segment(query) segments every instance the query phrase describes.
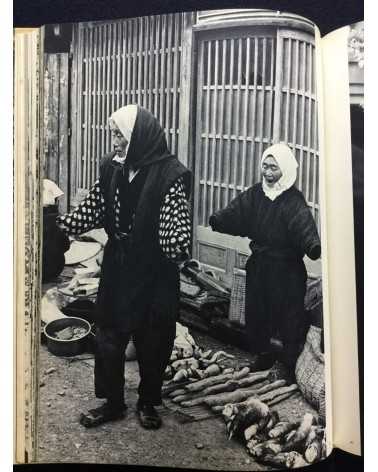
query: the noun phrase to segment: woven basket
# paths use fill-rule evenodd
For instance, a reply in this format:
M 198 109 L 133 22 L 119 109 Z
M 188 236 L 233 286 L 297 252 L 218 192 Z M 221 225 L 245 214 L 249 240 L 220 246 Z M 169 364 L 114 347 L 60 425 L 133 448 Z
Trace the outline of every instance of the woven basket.
M 229 316 L 229 321 L 245 326 L 245 302 L 246 280 L 246 271 L 244 270 L 234 268 L 233 277 L 231 293 L 230 301 Z
M 311 325 L 308 331 L 304 348 L 297 361 L 295 372 L 298 386 L 306 399 L 319 413 L 320 419 L 325 420 L 325 388 L 324 365 L 324 355 L 321 351 L 321 345 L 322 329 Z

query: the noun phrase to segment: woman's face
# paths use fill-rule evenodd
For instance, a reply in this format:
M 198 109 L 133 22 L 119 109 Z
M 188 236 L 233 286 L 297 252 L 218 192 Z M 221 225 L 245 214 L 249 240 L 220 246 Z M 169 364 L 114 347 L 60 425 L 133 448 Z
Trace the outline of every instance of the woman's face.
M 125 138 L 120 130 L 116 124 L 113 120 L 110 120 L 109 126 L 110 126 L 111 133 L 112 139 L 113 149 L 119 157 L 124 157 L 126 153 L 126 150 L 128 143 L 127 139 Z
M 268 155 L 264 160 L 261 166 L 262 170 L 262 174 L 265 180 L 266 184 L 270 187 L 274 186 L 274 185 L 282 176 L 282 172 L 277 162 L 272 155 Z

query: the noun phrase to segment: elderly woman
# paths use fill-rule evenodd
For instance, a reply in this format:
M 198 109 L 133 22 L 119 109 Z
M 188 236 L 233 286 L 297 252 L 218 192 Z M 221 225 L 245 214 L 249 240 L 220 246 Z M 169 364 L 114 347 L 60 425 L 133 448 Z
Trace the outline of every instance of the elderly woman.
M 97 397 L 107 399 L 103 405 L 81 416 L 80 423 L 87 427 L 96 426 L 104 422 L 122 418 L 126 409 L 124 398 L 124 373 L 125 349 L 132 334 L 135 345 L 139 366 L 140 380 L 137 410 L 141 426 L 150 429 L 158 429 L 162 421 L 155 407 L 161 403 L 162 378 L 170 357 L 174 341 L 179 299 L 179 280 L 178 263 L 186 257 L 190 242 L 190 224 L 187 202 L 189 194 L 191 177 L 189 171 L 169 152 L 164 132 L 157 120 L 150 112 L 136 105 L 128 105 L 118 110 L 110 116 L 110 128 L 112 133 L 113 151 L 102 159 L 100 166 L 100 175 L 83 202 L 71 213 L 58 218 L 58 225 L 68 233 L 79 234 L 94 228 L 104 228 L 109 238 L 104 250 L 96 313 L 95 392 Z
M 252 253 L 246 264 L 246 302 L 245 311 L 246 327 L 255 370 L 271 368 L 275 360 L 270 341 L 271 337 L 279 337 L 283 345 L 283 351 L 273 370 L 275 377 L 293 378 L 296 360 L 303 344 L 305 335 L 304 308 L 307 275 L 303 259 L 305 254 L 313 260 L 320 258 L 321 250 L 319 236 L 313 216 L 302 194 L 294 185 L 297 174 L 297 162 L 289 147 L 284 144 L 276 144 L 266 149 L 261 158 L 262 182 L 253 186 L 235 198 L 228 207 L 213 214 L 209 222 L 213 230 L 223 233 L 251 238 L 250 246 Z

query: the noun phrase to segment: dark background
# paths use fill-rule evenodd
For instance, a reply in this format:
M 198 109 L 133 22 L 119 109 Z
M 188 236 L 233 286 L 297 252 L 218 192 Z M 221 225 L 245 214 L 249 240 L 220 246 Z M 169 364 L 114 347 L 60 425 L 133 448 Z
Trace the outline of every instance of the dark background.
M 102 20 L 118 18 L 143 16 L 149 14 L 157 14 L 182 11 L 189 11 L 225 8 L 263 8 L 290 12 L 298 14 L 312 20 L 319 28 L 323 35 L 337 28 L 362 20 L 364 7 L 363 0 L 228 0 L 96 0 L 14 0 L 14 26 L 20 27 L 25 26 L 39 26 L 44 24 L 55 23 Z
M 324 35 L 338 28 L 364 19 L 364 5 L 363 0 L 203 0 L 46 0 L 14 0 L 13 5 L 14 16 L 13 21 L 14 27 L 28 27 L 54 23 L 64 23 L 113 19 L 183 11 L 189 11 L 226 8 L 261 8 L 285 11 L 303 16 L 313 21 Z M 357 302 L 360 378 L 361 421 L 363 421 L 363 276 L 363 177 L 363 169 L 358 173 L 354 167 L 354 173 L 362 176 L 362 180 L 354 178 L 355 237 L 357 280 Z M 308 470 L 314 472 L 323 470 L 340 472 L 349 471 L 358 472 L 363 470 L 363 459 L 335 449 L 330 457 L 320 463 L 312 465 Z M 73 464 L 36 465 L 15 465 L 15 471 L 86 470 L 90 471 L 153 470 L 160 469 L 126 466 Z

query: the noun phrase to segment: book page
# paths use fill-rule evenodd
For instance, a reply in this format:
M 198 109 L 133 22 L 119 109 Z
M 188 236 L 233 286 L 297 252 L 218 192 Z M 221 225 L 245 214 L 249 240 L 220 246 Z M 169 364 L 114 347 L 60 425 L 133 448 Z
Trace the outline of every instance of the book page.
M 14 226 L 14 252 L 16 262 L 14 268 L 14 323 L 15 393 L 14 410 L 15 426 L 14 430 L 15 462 L 29 462 L 34 460 L 36 448 L 37 432 L 36 428 L 38 388 L 36 371 L 39 346 L 39 323 L 40 289 L 39 276 L 41 234 L 39 230 L 40 217 L 39 190 L 40 182 L 39 151 L 39 97 L 40 33 L 39 29 L 16 29 L 14 40 L 15 44 L 14 83 L 15 96 L 14 109 Z
M 331 389 L 325 383 L 324 369 L 329 372 L 329 346 L 324 164 L 318 120 L 320 59 L 316 44 L 316 29 L 311 21 L 290 13 L 245 9 L 219 10 L 75 24 L 47 25 L 44 30 L 42 150 L 44 199 L 27 203 L 43 210 L 43 258 L 37 277 L 43 278 L 40 318 L 43 327 L 39 355 L 29 356 L 29 365 L 37 360 L 39 379 L 38 441 L 30 457 L 37 462 L 93 462 L 215 469 L 265 470 L 298 467 L 324 459 L 331 450 Z M 143 167 L 130 178 L 122 167 L 128 158 L 146 157 L 140 135 L 147 140 L 165 135 L 162 143 L 148 143 L 158 154 L 166 148 L 177 157 L 174 169 L 190 168 L 193 184 L 189 215 L 177 217 L 166 218 L 166 206 L 155 208 L 168 193 L 164 177 L 138 196 L 138 185 L 143 186 Z M 162 228 L 158 264 L 152 254 L 153 269 L 140 271 L 146 261 L 142 250 L 136 264 L 129 264 L 139 238 L 155 238 L 160 234 L 160 220 L 172 222 L 172 227 L 188 218 L 193 238 L 186 237 L 190 264 L 166 264 L 172 253 L 163 252 L 177 234 Z M 249 204 L 240 224 L 256 223 L 245 233 L 213 229 L 209 218 L 252 189 L 262 211 Z M 96 184 L 105 154 L 113 169 L 122 169 L 123 179 L 112 178 L 115 193 L 101 211 L 101 196 L 110 193 Z M 152 218 L 139 217 L 139 206 L 128 209 L 132 219 L 125 223 L 123 191 L 135 185 L 136 198 L 146 198 L 155 213 Z M 162 425 L 152 436 L 144 430 L 146 423 L 141 394 L 154 396 L 153 405 Z M 135 276 L 152 288 L 135 297 L 140 316 L 132 327 L 134 312 L 129 305 L 115 309 L 115 304 L 127 302 Z M 285 175 L 282 185 L 262 187 L 265 159 L 278 180 Z M 115 356 L 102 340 L 105 316 L 118 346 Z M 122 405 L 109 390 L 116 380 L 117 399 L 124 398 L 128 408 L 127 416 Z M 101 406 L 104 397 L 113 402 L 110 418 Z M 104 212 L 114 219 L 115 235 L 109 229 Z M 143 229 L 152 220 L 149 228 L 134 234 L 133 217 Z M 156 170 L 169 157 L 164 153 L 157 156 Z M 150 133 L 144 126 L 146 118 L 159 133 Z M 128 105 L 138 110 L 133 122 Z M 164 351 L 163 368 L 156 365 Z M 130 155 L 122 138 L 130 141 Z M 253 232 L 264 225 L 261 237 Z M 160 293 L 159 306 L 151 304 Z M 118 240 L 120 252 L 112 254 Z M 116 313 L 123 314 L 117 326 Z M 261 277 L 249 278 L 261 270 Z M 152 372 L 160 372 L 157 382 Z
M 349 28 L 342 28 L 322 38 L 323 100 L 325 122 L 324 131 L 325 146 L 327 227 L 328 261 L 328 281 L 331 339 L 333 431 L 333 442 L 334 446 L 355 454 L 360 454 L 359 376 L 358 369 L 355 275 L 353 213 L 352 174 L 349 99 L 349 82 L 347 40 Z

